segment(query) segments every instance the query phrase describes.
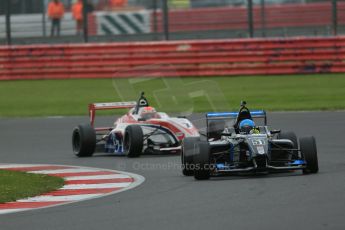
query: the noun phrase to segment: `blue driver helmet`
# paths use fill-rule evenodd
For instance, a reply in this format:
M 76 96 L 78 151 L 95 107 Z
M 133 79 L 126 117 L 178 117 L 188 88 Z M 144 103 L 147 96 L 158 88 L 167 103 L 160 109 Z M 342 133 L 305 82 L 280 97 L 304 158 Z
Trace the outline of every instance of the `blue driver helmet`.
M 239 128 L 240 132 L 246 133 L 248 134 L 255 126 L 255 124 L 253 120 L 249 119 L 245 119 L 241 121 L 239 125 Z

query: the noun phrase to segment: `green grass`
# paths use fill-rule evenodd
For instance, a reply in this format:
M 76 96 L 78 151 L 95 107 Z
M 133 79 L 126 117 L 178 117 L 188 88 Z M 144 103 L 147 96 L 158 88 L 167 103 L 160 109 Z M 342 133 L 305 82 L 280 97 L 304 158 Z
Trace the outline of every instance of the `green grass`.
M 206 78 L 202 77 L 186 78 L 164 78 L 150 79 L 146 78 L 128 79 L 81 79 L 59 80 L 11 81 L 0 81 L 0 117 L 46 116 L 71 115 L 88 115 L 87 107 L 88 103 L 113 101 L 136 100 L 140 91 L 145 91 L 149 101 L 161 111 L 190 113 L 191 112 L 202 112 L 215 110 L 222 111 L 237 109 L 241 100 L 246 100 L 250 108 L 262 108 L 270 111 L 295 110 L 340 110 L 345 109 L 345 74 L 323 74 L 318 75 L 272 76 L 228 77 L 212 77 Z M 108 114 L 113 112 L 105 112 Z
M 33 174 L 22 172 L 0 170 L 0 203 L 3 203 L 13 201 L 24 198 L 31 197 L 51 191 L 58 189 L 64 185 L 64 181 L 62 178 L 45 175 Z

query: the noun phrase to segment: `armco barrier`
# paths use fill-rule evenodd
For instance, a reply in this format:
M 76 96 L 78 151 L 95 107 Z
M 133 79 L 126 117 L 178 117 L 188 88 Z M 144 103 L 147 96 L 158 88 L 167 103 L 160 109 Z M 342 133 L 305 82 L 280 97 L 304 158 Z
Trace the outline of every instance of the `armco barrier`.
M 92 44 L 82 45 L 24 46 L 0 47 L 0 80 L 31 79 L 95 78 L 148 77 L 161 76 L 165 77 L 184 76 L 220 76 L 243 75 L 288 74 L 319 73 L 330 73 L 345 72 L 345 37 L 337 37 L 333 38 L 305 38 L 283 39 L 249 39 L 227 40 L 185 41 L 160 42 Z

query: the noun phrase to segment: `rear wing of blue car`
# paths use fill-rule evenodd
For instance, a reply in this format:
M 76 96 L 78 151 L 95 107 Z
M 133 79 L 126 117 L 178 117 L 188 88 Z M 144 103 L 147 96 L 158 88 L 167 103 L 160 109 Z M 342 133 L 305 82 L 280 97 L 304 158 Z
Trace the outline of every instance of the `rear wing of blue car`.
M 239 112 L 211 112 L 213 113 L 208 113 L 206 114 L 206 118 L 207 120 L 220 119 L 236 119 L 239 114 Z M 252 118 L 263 118 L 265 122 L 265 126 L 267 123 L 266 111 L 262 110 L 254 110 L 249 112 Z

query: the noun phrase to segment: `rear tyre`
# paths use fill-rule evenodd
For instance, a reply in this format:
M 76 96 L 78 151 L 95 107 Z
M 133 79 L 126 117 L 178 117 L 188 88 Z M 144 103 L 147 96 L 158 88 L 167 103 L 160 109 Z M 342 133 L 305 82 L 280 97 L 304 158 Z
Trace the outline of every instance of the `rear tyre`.
M 200 137 L 185 137 L 182 144 L 181 160 L 182 168 L 182 174 L 185 176 L 190 176 L 194 175 L 194 170 L 192 167 L 193 160 L 193 156 L 195 153 L 195 149 L 196 145 L 200 142 Z
M 312 136 L 310 137 L 304 137 L 299 139 L 300 143 L 300 148 L 302 156 L 306 162 L 306 168 L 302 170 L 304 174 L 315 173 L 317 173 L 319 169 L 318 165 L 317 150 L 315 138 Z
M 202 142 L 200 141 L 198 145 L 198 154 L 194 155 L 193 158 L 194 174 L 194 178 L 197 180 L 208 180 L 210 177 L 211 170 L 210 165 L 210 150 L 209 143 L 207 142 Z
M 96 143 L 96 133 L 94 129 L 91 125 L 87 124 L 85 125 L 80 125 L 76 127 L 73 131 L 72 138 L 72 145 L 74 154 L 79 157 L 87 157 L 92 156 L 95 151 Z
M 138 125 L 131 125 L 126 127 L 125 132 L 123 146 L 124 144 L 124 152 L 126 156 L 131 158 L 135 157 L 139 157 L 141 155 L 143 148 L 143 133 L 142 128 Z
M 210 121 L 208 125 L 208 131 L 207 135 L 209 139 L 212 138 L 217 140 L 221 138 L 221 135 L 225 128 L 225 122 L 222 120 L 213 120 L 215 121 Z
M 298 144 L 297 137 L 295 133 L 290 131 L 285 131 L 287 132 L 280 132 L 278 135 L 278 139 L 287 139 L 292 141 L 294 145 L 294 149 L 298 149 Z M 294 150 L 293 152 L 292 150 L 292 160 L 297 160 L 298 158 L 298 150 Z

